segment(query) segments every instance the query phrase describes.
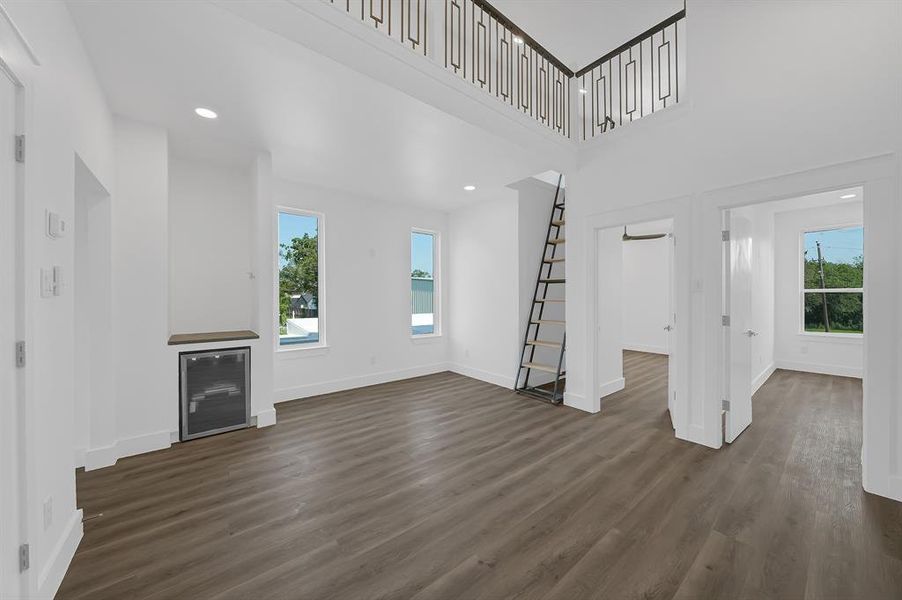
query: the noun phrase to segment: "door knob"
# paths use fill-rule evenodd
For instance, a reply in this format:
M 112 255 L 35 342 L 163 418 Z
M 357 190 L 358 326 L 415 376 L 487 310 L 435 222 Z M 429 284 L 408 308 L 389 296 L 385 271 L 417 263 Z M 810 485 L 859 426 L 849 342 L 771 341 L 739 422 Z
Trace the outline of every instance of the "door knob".
M 668 332 L 672 330 L 673 329 L 671 325 L 665 325 L 663 329 Z
M 749 329 L 744 332 L 748 337 L 751 337 L 759 335 L 757 334 L 759 333 L 751 329 Z

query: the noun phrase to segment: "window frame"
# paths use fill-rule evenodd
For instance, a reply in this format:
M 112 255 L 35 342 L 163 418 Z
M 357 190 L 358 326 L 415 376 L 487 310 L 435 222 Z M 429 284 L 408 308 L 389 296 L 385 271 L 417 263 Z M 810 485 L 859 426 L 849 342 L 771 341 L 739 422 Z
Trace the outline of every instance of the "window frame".
M 801 229 L 799 236 L 798 259 L 799 263 L 799 330 L 798 334 L 802 336 L 823 337 L 852 340 L 862 340 L 865 333 L 829 332 L 806 331 L 805 326 L 805 295 L 811 293 L 862 293 L 862 310 L 864 310 L 865 288 L 863 283 L 861 288 L 805 288 L 805 236 L 810 233 L 814 233 L 856 228 L 864 228 L 864 224 L 860 222 L 849 222 L 845 223 L 833 224 Z
M 276 205 L 274 216 L 275 225 L 274 229 L 276 234 L 273 245 L 273 304 L 271 309 L 274 317 L 273 327 L 274 335 L 274 349 L 277 353 L 310 351 L 328 348 L 326 326 L 325 246 L 325 214 L 321 212 L 288 206 Z M 317 219 L 317 252 L 318 256 L 317 267 L 318 292 L 317 299 L 318 341 L 314 343 L 281 345 L 279 337 L 279 295 L 280 225 L 280 217 L 282 213 L 290 215 L 305 217 L 313 217 Z
M 442 337 L 441 296 L 442 292 L 441 279 L 441 233 L 436 230 L 418 227 L 411 227 L 408 237 L 408 256 L 407 279 L 409 283 L 413 266 L 412 239 L 414 233 L 433 235 L 433 333 L 414 334 L 410 323 L 412 314 L 411 309 L 413 298 L 412 286 L 408 283 L 407 322 L 408 331 L 412 341 L 438 338 Z

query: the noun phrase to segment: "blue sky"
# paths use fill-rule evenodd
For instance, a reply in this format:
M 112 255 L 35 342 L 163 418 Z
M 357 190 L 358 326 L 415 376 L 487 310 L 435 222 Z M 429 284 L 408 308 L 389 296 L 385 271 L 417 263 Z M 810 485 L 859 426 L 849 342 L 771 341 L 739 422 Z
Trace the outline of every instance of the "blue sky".
M 837 262 L 852 263 L 855 258 L 863 255 L 863 227 L 853 227 L 851 228 L 805 233 L 804 241 L 807 259 L 817 259 L 816 241 L 820 241 L 824 260 L 828 262 Z
M 413 232 L 411 239 L 411 271 L 419 269 L 428 273 L 433 274 L 433 254 L 434 236 L 430 234 L 426 234 Z
M 288 244 L 296 237 L 302 237 L 306 233 L 311 236 L 316 235 L 317 229 L 317 217 L 283 213 L 279 213 L 279 244 Z M 414 232 L 411 237 L 411 256 L 412 262 L 411 271 L 418 269 L 433 274 L 433 245 L 434 239 L 432 235 Z
M 290 244 L 291 240 L 296 237 L 301 238 L 306 233 L 312 236 L 316 235 L 317 229 L 317 218 L 313 216 L 308 216 L 285 213 L 279 213 L 279 240 L 280 246 L 283 244 Z M 280 258 L 280 267 L 285 264 Z

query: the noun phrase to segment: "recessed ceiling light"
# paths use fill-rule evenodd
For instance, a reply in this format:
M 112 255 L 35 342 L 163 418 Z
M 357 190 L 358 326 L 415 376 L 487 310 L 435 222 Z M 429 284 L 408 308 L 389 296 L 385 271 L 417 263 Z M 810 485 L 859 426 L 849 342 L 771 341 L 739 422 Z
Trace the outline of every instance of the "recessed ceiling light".
M 856 194 L 847 194 L 840 196 L 840 199 L 850 199 L 856 197 Z
M 199 116 L 206 119 L 216 119 L 218 116 L 216 112 L 208 108 L 200 107 L 195 109 L 195 113 Z
M 588 92 L 588 90 L 584 88 L 579 88 L 579 93 L 582 94 L 587 94 Z
M 513 38 L 513 42 L 516 44 L 522 45 L 524 43 L 524 39 L 520 36 L 514 35 Z
M 466 191 L 473 191 L 477 188 L 473 185 L 467 185 L 462 188 Z

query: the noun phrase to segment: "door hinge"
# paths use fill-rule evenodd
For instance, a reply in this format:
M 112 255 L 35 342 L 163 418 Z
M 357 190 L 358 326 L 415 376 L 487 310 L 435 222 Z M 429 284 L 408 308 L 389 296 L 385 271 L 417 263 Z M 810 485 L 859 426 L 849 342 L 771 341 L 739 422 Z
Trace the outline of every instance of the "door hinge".
M 730 241 L 730 231 L 728 230 L 722 230 L 722 241 Z
M 725 411 L 729 412 L 730 410 L 730 401 L 728 400 L 722 400 L 722 410 Z
M 29 569 L 30 563 L 30 553 L 29 546 L 27 543 L 19 545 L 19 571 L 23 572 Z
M 21 163 L 25 163 L 25 135 L 15 135 L 15 158 L 16 162 Z
M 21 368 L 25 367 L 26 361 L 26 346 L 25 341 L 17 341 L 15 344 L 15 364 L 17 368 Z
M 722 315 L 722 326 L 730 326 L 730 316 L 728 315 Z

